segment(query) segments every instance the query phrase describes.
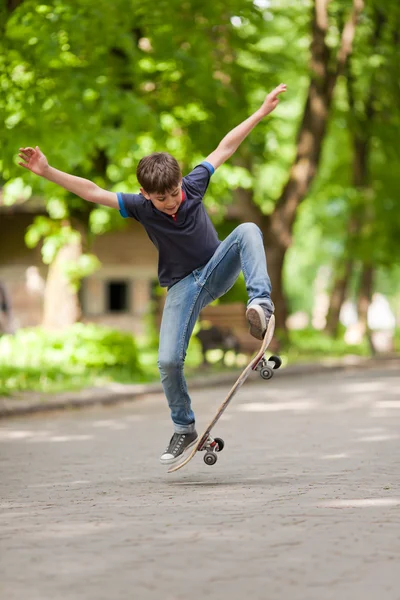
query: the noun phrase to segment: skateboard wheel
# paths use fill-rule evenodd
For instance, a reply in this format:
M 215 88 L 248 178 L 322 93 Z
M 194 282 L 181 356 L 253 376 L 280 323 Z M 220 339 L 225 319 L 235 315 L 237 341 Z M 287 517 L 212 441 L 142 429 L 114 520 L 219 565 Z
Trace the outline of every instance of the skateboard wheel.
M 260 374 L 261 377 L 266 380 L 271 379 L 273 375 L 273 370 L 271 367 L 267 366 L 266 366 L 261 369 Z
M 210 466 L 215 464 L 217 460 L 217 456 L 213 453 L 211 452 L 207 452 L 204 457 L 204 460 L 205 464 L 210 465 Z
M 273 370 L 277 369 L 282 365 L 282 361 L 280 357 L 275 355 L 272 355 L 268 360 L 274 363 Z
M 224 446 L 224 440 L 220 438 L 214 438 L 214 440 L 217 444 L 217 449 L 215 451 L 219 452 L 223 450 Z

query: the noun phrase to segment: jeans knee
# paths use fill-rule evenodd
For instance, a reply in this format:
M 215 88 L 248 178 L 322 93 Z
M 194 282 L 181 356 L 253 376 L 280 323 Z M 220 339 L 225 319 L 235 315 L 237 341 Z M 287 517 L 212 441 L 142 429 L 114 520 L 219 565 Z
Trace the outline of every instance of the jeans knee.
M 179 359 L 175 359 L 172 357 L 168 357 L 164 358 L 160 357 L 158 360 L 158 366 L 160 373 L 171 374 L 177 371 L 183 367 L 183 361 Z
M 249 237 L 253 236 L 257 234 L 262 236 L 262 232 L 258 225 L 252 222 L 247 222 L 239 225 L 237 228 L 238 233 L 243 236 L 249 236 Z

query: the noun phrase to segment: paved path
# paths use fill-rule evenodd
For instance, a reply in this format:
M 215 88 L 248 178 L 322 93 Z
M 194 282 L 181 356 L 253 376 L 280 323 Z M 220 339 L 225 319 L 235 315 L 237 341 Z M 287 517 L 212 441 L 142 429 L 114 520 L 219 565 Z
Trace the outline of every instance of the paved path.
M 400 374 L 398 368 L 281 379 L 245 385 L 227 412 L 216 433 L 225 438 L 226 447 L 214 468 L 205 466 L 200 456 L 181 472 L 168 476 L 157 461 L 170 436 L 168 415 L 162 398 L 156 395 L 129 405 L 28 417 L 5 421 L 0 426 L 1 526 L 0 598 L 40 600 L 179 600 L 194 599 L 243 600 L 400 600 Z M 224 389 L 193 393 L 199 424 L 204 422 L 223 397 Z

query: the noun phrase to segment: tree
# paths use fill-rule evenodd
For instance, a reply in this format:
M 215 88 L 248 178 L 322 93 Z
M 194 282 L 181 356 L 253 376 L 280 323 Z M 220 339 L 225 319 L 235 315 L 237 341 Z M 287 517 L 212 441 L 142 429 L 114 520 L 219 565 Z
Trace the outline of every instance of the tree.
M 353 157 L 352 164 L 352 182 L 355 193 L 349 205 L 348 234 L 341 259 L 346 265 L 345 277 L 338 271 L 332 293 L 327 328 L 330 333 L 337 333 L 339 313 L 351 275 L 350 265 L 359 264 L 359 283 L 357 295 L 357 304 L 361 329 L 368 337 L 372 351 L 373 347 L 368 328 L 367 315 L 374 287 L 373 282 L 377 269 L 390 267 L 398 250 L 398 236 L 394 232 L 393 224 L 399 224 L 396 204 L 391 200 L 397 196 L 392 186 L 394 162 L 398 160 L 392 136 L 400 133 L 398 117 L 392 107 L 398 105 L 399 93 L 393 82 L 398 65 L 395 52 L 400 14 L 397 6 L 393 3 L 384 9 L 378 4 L 369 6 L 363 26 L 363 34 L 348 65 L 346 81 L 348 104 L 346 108 L 346 115 Z

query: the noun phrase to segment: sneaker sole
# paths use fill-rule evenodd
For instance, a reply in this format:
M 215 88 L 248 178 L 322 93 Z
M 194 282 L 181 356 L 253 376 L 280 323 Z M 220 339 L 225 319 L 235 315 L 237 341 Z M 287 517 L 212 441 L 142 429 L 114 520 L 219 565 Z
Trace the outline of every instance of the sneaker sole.
M 249 331 L 252 336 L 260 340 L 263 340 L 267 326 L 266 318 L 264 311 L 261 306 L 255 305 L 248 308 L 246 312 L 246 317 L 249 323 L 250 327 Z
M 167 459 L 163 460 L 161 457 L 160 460 L 161 464 L 169 466 L 181 461 L 185 459 L 188 452 L 197 443 L 199 439 L 198 435 L 197 438 L 186 447 L 182 454 L 180 454 L 176 457 L 171 459 Z

